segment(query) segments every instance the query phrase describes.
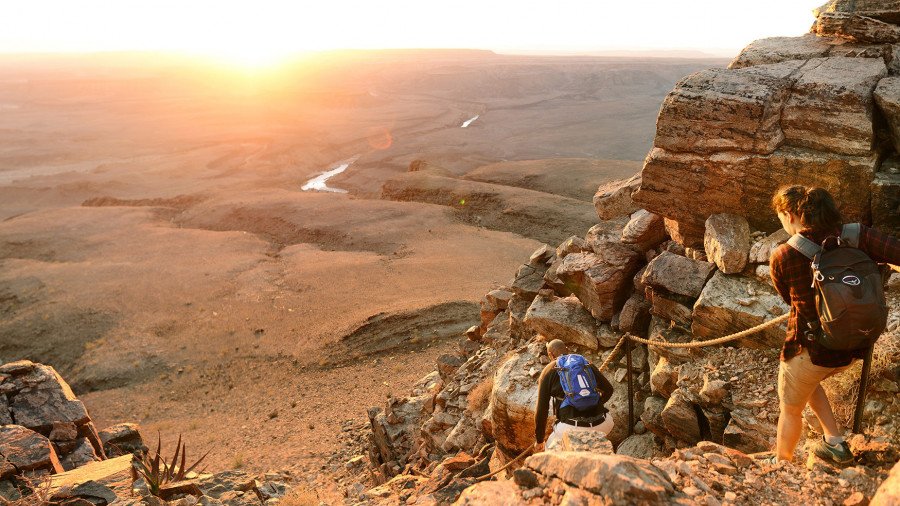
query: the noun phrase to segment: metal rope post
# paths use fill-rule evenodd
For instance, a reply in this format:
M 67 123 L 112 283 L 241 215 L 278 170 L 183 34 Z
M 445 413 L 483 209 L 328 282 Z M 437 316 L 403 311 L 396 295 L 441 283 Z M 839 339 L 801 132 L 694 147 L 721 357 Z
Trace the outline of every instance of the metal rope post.
M 864 415 L 866 392 L 868 385 L 868 381 L 873 355 L 874 345 L 869 347 L 864 358 L 862 370 L 859 383 L 859 389 L 853 423 L 853 433 L 861 433 L 862 420 Z
M 628 397 L 628 436 L 633 435 L 634 419 L 634 390 L 633 383 L 632 360 L 632 344 L 630 339 L 626 339 L 625 348 L 626 358 Z

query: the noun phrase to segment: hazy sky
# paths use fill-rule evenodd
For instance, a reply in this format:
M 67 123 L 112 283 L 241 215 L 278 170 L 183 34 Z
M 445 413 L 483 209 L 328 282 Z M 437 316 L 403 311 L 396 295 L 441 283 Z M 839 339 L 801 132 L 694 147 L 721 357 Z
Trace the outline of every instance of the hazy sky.
M 241 1 L 211 0 L 20 0 L 0 3 L 0 52 L 27 52 L 147 50 L 170 50 L 213 54 L 247 60 L 273 58 L 292 51 L 350 48 L 418 47 L 481 48 L 499 50 L 577 51 L 636 49 L 696 49 L 731 55 L 754 39 L 778 35 L 798 36 L 808 30 L 813 21 L 811 10 L 823 0 L 759 0 L 752 2 L 729 0 L 669 0 L 593 1 L 467 0 L 444 1 L 424 0 L 321 0 L 309 1 L 265 0 Z

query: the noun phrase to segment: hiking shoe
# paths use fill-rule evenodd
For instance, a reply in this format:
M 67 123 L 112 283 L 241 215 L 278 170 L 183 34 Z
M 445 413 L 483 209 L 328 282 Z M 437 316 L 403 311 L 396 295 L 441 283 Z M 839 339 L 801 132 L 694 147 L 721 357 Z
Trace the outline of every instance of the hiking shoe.
M 817 442 L 814 448 L 814 452 L 817 457 L 834 462 L 838 464 L 846 464 L 853 461 L 853 455 L 845 441 L 833 446 L 827 443 L 823 438 Z

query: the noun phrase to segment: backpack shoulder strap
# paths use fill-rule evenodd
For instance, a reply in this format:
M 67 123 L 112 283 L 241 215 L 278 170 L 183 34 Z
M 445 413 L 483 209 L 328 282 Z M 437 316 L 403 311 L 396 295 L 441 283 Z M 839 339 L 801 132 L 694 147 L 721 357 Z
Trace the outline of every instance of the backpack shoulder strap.
M 842 229 L 841 238 L 842 242 L 845 242 L 852 247 L 858 248 L 861 231 L 861 227 L 860 223 L 851 223 L 849 224 L 844 224 Z
M 821 251 L 821 247 L 814 242 L 799 234 L 794 234 L 787 242 L 787 244 L 811 260 Z

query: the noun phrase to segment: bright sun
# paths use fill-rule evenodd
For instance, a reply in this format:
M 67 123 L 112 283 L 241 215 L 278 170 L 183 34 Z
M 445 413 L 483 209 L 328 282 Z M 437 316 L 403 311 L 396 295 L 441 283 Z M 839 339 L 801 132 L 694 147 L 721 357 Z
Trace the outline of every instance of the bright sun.
M 268 69 L 280 65 L 300 53 L 298 51 L 264 45 L 252 45 L 245 41 L 240 45 L 212 49 L 201 52 L 206 56 L 228 65 L 253 70 Z

